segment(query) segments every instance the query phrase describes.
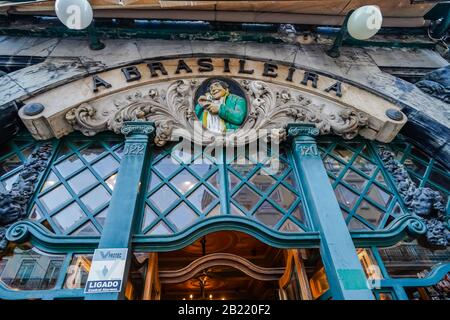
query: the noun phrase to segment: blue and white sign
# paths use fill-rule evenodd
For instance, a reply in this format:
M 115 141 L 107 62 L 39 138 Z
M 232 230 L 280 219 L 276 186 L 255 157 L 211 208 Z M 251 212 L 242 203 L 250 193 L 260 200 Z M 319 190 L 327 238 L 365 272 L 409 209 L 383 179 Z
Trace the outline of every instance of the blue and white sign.
M 95 249 L 94 255 L 89 273 L 84 292 L 87 293 L 101 293 L 120 292 L 122 286 L 122 282 L 125 269 L 126 258 L 128 249 L 124 248 L 122 249 Z

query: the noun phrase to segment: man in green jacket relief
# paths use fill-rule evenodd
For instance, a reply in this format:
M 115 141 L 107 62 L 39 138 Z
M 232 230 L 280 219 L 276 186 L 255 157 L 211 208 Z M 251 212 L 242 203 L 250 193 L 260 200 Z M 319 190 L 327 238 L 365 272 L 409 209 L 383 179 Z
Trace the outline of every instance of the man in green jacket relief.
M 239 128 L 245 120 L 247 113 L 247 104 L 244 98 L 229 92 L 229 87 L 225 82 L 217 80 L 211 83 L 206 94 L 199 97 L 197 105 L 195 107 L 195 112 L 198 118 L 202 123 L 205 128 L 211 131 L 219 133 L 224 133 L 229 130 L 234 130 Z

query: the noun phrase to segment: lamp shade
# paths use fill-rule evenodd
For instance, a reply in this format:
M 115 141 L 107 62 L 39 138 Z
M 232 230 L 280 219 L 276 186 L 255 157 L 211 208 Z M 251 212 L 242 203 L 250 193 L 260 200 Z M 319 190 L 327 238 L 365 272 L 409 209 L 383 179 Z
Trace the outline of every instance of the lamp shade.
M 93 12 L 92 8 L 90 4 L 87 0 L 56 0 L 55 5 L 55 11 L 58 18 L 64 25 L 70 29 L 80 30 L 88 27 L 91 23 L 93 19 Z
M 368 6 L 363 6 L 355 10 L 351 15 L 348 21 L 347 26 L 349 34 L 354 38 L 358 40 L 366 40 L 370 38 L 376 34 L 380 30 L 382 23 L 382 14 L 379 7 L 374 5 L 366 5 Z

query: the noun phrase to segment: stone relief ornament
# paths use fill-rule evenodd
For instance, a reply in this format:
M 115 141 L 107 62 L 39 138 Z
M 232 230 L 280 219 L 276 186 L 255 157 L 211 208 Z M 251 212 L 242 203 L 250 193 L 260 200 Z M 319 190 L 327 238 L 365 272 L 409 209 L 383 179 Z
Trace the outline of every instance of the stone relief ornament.
M 154 141 L 159 147 L 170 141 L 177 140 L 181 137 L 187 138 L 195 143 L 204 145 L 232 143 L 236 145 L 248 143 L 255 132 L 268 132 L 269 138 L 275 138 L 280 141 L 286 138 L 286 124 L 291 123 L 305 123 L 314 124 L 321 134 L 334 134 L 350 140 L 357 135 L 360 130 L 368 126 L 368 116 L 361 112 L 340 105 L 316 104 L 299 91 L 289 89 L 255 80 L 234 80 L 218 77 L 207 79 L 178 80 L 166 85 L 155 85 L 145 92 L 141 89 L 115 99 L 112 107 L 100 108 L 94 107 L 95 103 L 85 103 L 68 111 L 64 117 L 74 129 L 90 136 L 102 131 L 110 130 L 119 133 L 124 121 L 150 121 L 155 124 L 156 130 Z
M 37 147 L 29 157 L 27 161 L 23 166 L 16 181 L 9 192 L 1 193 L 0 196 L 0 251 L 5 250 L 8 244 L 8 242 L 5 237 L 7 228 L 17 221 L 24 218 L 27 212 L 27 208 L 30 201 L 35 192 L 36 186 L 38 182 L 40 174 L 47 168 L 52 151 L 52 144 L 48 143 L 44 143 Z
M 403 165 L 395 159 L 394 154 L 381 145 L 379 149 L 379 154 L 386 169 L 390 172 L 394 179 L 398 190 L 404 202 L 411 212 L 422 219 L 427 227 L 426 238 L 428 243 L 433 246 L 442 247 L 448 246 L 450 242 L 449 219 L 440 193 L 429 188 L 417 187 L 410 177 Z

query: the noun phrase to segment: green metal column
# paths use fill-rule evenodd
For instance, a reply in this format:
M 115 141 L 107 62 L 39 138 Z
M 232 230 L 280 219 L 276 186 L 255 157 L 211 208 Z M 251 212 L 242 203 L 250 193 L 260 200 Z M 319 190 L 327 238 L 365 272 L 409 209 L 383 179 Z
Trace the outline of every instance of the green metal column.
M 155 131 L 153 123 L 147 122 L 125 122 L 123 126 L 122 131 L 126 138 L 124 149 L 123 157 L 121 161 L 117 179 L 109 206 L 107 216 L 99 245 L 99 249 L 116 248 L 128 248 L 126 264 L 124 275 L 122 281 L 123 285 L 120 293 L 101 293 L 87 294 L 85 299 L 94 300 L 119 300 L 124 299 L 124 293 L 128 277 L 132 253 L 131 248 L 131 241 L 135 218 L 140 209 L 141 190 L 146 187 L 140 183 L 143 181 L 145 164 L 150 157 L 149 146 L 149 141 Z
M 321 238 L 320 250 L 332 296 L 336 300 L 374 300 L 374 296 L 368 285 L 367 280 L 346 224 L 343 218 L 340 208 L 318 150 L 314 136 L 319 135 L 319 131 L 314 125 L 290 124 L 288 128 L 288 135 L 292 140 L 292 147 L 297 171 L 303 186 L 306 199 L 306 205 L 311 213 L 313 222 L 320 232 Z

